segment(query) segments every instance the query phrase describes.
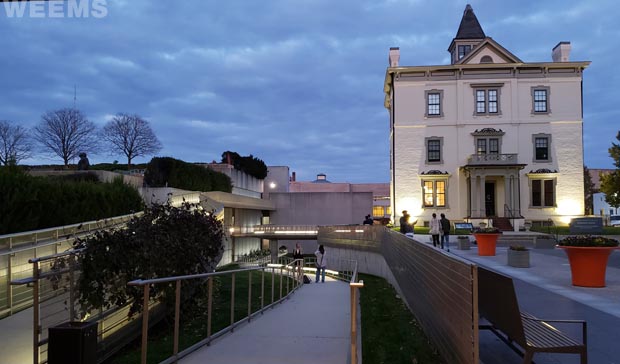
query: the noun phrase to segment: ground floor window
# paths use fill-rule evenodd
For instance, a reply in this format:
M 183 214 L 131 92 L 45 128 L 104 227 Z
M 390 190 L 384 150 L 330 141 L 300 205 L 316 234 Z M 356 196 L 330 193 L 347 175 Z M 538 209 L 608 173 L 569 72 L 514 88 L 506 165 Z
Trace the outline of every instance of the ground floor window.
M 445 207 L 447 198 L 447 180 L 423 180 L 423 199 L 424 207 Z
M 531 205 L 534 207 L 555 207 L 555 179 L 532 179 L 531 182 Z

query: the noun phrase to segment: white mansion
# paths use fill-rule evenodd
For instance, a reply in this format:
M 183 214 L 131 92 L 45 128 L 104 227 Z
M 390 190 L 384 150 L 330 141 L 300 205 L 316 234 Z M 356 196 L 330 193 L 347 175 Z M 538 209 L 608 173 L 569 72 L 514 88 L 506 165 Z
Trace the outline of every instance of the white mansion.
M 397 222 L 402 210 L 406 210 L 421 225 L 429 220 L 432 213 L 445 213 L 449 219 L 477 222 L 491 220 L 495 223 L 510 221 L 516 230 L 525 220 L 542 221 L 553 219 L 556 224 L 567 224 L 570 218 L 584 214 L 583 152 L 582 73 L 590 61 L 569 61 L 570 42 L 560 42 L 552 51 L 552 62 L 525 63 L 484 33 L 471 7 L 467 5 L 456 36 L 450 44 L 451 64 L 430 66 L 399 66 L 399 48 L 391 48 L 384 86 L 386 107 L 390 114 L 391 183 L 392 219 Z

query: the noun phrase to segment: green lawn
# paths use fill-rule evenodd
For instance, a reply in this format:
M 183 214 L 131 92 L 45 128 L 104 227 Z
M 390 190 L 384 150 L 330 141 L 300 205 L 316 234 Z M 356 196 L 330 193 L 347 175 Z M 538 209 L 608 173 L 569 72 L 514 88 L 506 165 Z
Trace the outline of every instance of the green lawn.
M 413 363 L 420 364 L 439 364 L 443 362 L 437 351 L 430 342 L 412 314 L 401 300 L 392 286 L 382 278 L 370 275 L 360 274 L 359 279 L 364 281 L 364 286 L 360 291 L 362 338 L 362 363 L 367 364 L 409 364 Z
M 182 312 L 179 340 L 180 351 L 207 337 L 207 296 L 195 298 L 194 302 L 197 306 Z M 172 314 L 149 331 L 148 356 L 148 363 L 158 363 L 172 355 L 173 347 L 173 334 L 174 314 Z M 217 277 L 214 281 L 214 289 L 212 327 L 211 333 L 214 334 L 230 325 L 230 307 L 232 287 L 232 280 L 230 275 Z M 249 272 L 235 273 L 235 297 L 234 322 L 248 316 L 248 302 Z M 140 337 L 135 342 L 125 348 L 108 360 L 105 364 L 134 364 L 140 362 Z M 261 300 L 260 296 L 261 288 L 261 272 L 252 272 L 252 299 L 251 312 L 260 310 Z M 265 306 L 271 303 L 271 273 L 265 273 Z M 274 300 L 278 300 L 280 296 L 280 277 L 276 275 L 274 281 Z M 282 295 L 286 295 L 286 277 L 284 277 Z M 223 270 L 237 269 L 237 267 L 226 266 Z M 292 289 L 292 280 L 290 280 L 289 289 Z

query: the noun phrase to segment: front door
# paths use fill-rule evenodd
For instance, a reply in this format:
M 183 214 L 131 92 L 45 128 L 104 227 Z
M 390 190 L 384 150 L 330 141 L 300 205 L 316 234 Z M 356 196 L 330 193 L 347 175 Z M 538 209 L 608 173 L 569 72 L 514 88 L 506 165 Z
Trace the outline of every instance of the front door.
M 495 183 L 493 182 L 485 182 L 485 212 L 487 217 L 494 216 L 496 216 L 495 207 Z

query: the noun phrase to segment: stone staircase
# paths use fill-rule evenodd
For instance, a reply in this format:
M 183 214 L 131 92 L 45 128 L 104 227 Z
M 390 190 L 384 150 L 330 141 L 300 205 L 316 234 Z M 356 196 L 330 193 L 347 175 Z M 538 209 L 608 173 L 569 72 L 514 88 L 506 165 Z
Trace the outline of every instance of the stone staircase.
M 491 220 L 493 221 L 493 226 L 501 230 L 502 231 L 512 231 L 514 230 L 509 218 L 503 217 L 495 217 Z

